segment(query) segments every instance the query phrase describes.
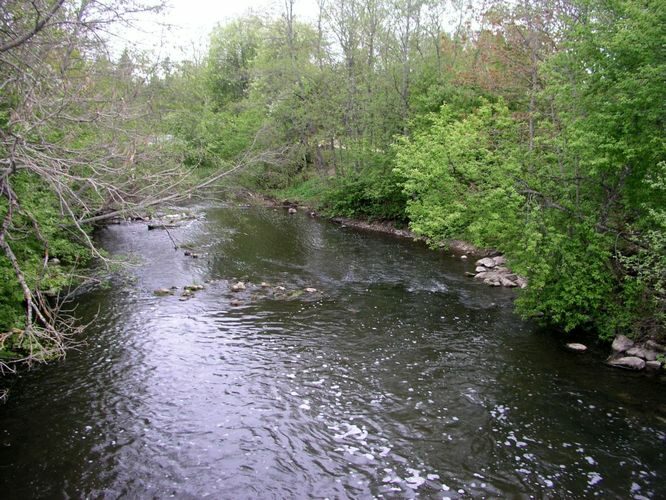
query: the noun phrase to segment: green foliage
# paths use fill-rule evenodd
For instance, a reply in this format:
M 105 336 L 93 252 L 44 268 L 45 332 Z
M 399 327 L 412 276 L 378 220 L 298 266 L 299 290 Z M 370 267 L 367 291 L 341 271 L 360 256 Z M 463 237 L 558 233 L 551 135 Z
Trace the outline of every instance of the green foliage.
M 328 214 L 335 216 L 366 218 L 372 220 L 390 220 L 406 223 L 405 205 L 406 199 L 399 185 L 390 173 L 383 175 L 378 171 L 377 173 L 352 175 L 338 179 L 331 191 L 326 194 L 323 200 L 323 206 Z
M 253 139 L 261 123 L 262 116 L 256 109 L 240 107 L 234 111 L 214 112 L 208 108 L 204 108 L 195 113 L 191 110 L 181 110 L 170 114 L 167 118 L 168 130 L 181 140 L 183 145 L 184 163 L 189 166 L 216 167 L 220 165 L 220 160 L 227 161 L 232 161 L 248 150 L 252 145 Z
M 227 103 L 240 100 L 245 97 L 251 82 L 251 65 L 256 56 L 260 40 L 260 34 L 263 22 L 258 17 L 245 17 L 234 21 L 218 29 L 212 34 L 211 39 L 206 71 L 207 82 L 213 97 L 219 109 L 223 108 Z
M 631 253 L 627 252 L 617 256 L 621 264 L 626 267 L 628 273 L 626 279 L 627 283 L 632 283 L 642 295 L 642 300 L 640 304 L 642 310 L 639 318 L 640 330 L 655 336 L 666 337 L 663 327 L 666 323 L 666 205 L 663 201 L 666 194 L 666 163 L 662 162 L 658 165 L 653 174 L 648 176 L 645 181 L 645 190 L 653 196 L 648 197 L 652 200 L 643 205 L 646 211 L 646 216 L 636 223 L 636 227 L 642 227 L 641 237 L 635 237 L 636 244 Z M 662 200 L 659 204 L 653 202 L 660 199 Z
M 402 186 L 403 179 L 401 175 L 391 168 L 392 158 L 383 156 L 383 162 L 377 158 L 377 162 L 357 172 L 353 171 L 346 175 L 337 177 L 333 180 L 331 188 L 324 196 L 322 202 L 324 208 L 327 213 L 333 216 L 355 217 L 373 220 L 391 220 L 401 223 L 407 223 L 407 216 L 406 212 L 407 198 Z
M 291 186 L 273 192 L 272 194 L 275 198 L 283 200 L 291 200 L 318 206 L 322 203 L 322 200 L 330 190 L 327 180 L 317 175 L 311 177 L 302 179 L 296 178 Z
M 596 232 L 592 226 L 574 223 L 561 214 L 535 209 L 524 232 L 508 250 L 515 271 L 525 275 L 529 280 L 529 287 L 518 300 L 518 310 L 526 316 L 543 316 L 549 323 L 561 326 L 567 332 L 577 328 L 594 328 L 604 338 L 612 337 L 618 328 L 627 327 L 628 317 L 624 308 L 628 303 L 621 301 L 622 291 L 618 289 L 610 263 L 609 238 Z
M 568 329 L 578 326 L 591 326 L 607 338 L 619 331 L 637 336 L 658 334 L 664 330 L 663 272 L 664 268 L 663 213 L 666 200 L 663 188 L 663 174 L 657 167 L 666 157 L 663 135 L 664 107 L 656 104 L 666 102 L 666 87 L 663 82 L 666 66 L 662 51 L 666 37 L 663 30 L 666 14 L 663 2 L 648 1 L 641 4 L 623 0 L 610 2 L 581 1 L 581 21 L 570 24 L 566 49 L 555 55 L 547 64 L 548 82 L 544 94 L 558 109 L 557 135 L 540 137 L 541 155 L 546 159 L 549 151 L 558 151 L 541 171 L 533 172 L 528 181 L 551 209 L 540 214 L 541 248 L 548 268 L 530 275 L 534 277 L 522 308 L 540 310 L 554 322 Z
M 33 289 L 53 294 L 73 284 L 73 278 L 70 272 L 73 268 L 85 265 L 91 257 L 90 252 L 80 241 L 81 236 L 62 226 L 63 219 L 55 196 L 41 180 L 27 173 L 20 173 L 12 177 L 14 191 L 21 201 L 21 209 L 13 218 L 8 242 L 20 264 L 28 285 Z M 0 333 L 24 326 L 25 314 L 23 303 L 23 295 L 10 261 L 5 255 L 0 255 Z M 38 224 L 42 235 L 48 243 L 49 257 L 60 259 L 60 265 L 44 265 L 44 244 L 37 237 L 33 229 L 33 222 L 26 214 L 31 214 Z M 0 203 L 0 218 L 4 219 L 8 209 L 6 198 L 1 198 Z M 19 350 L 26 346 L 12 341 L 0 349 Z
M 447 238 L 463 238 L 477 245 L 501 247 L 519 224 L 520 207 L 524 200 L 515 187 L 515 180 L 520 173 L 519 150 L 516 144 L 516 126 L 503 103 L 492 104 L 487 102 L 463 119 L 455 119 L 449 107 L 445 105 L 432 119 L 432 126 L 410 139 L 403 139 L 397 146 L 396 174 L 404 178 L 404 193 L 409 196 L 407 207 L 411 229 L 436 243 Z

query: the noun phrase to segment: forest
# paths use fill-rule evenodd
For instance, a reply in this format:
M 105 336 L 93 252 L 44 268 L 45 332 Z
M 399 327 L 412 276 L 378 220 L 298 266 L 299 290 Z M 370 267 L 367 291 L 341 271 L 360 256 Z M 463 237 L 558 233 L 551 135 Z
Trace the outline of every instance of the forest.
M 105 35 L 111 26 L 163 8 L 134 1 L 9 0 L 0 5 L 0 333 L 0 362 L 7 370 L 17 361 L 41 361 L 59 355 L 81 328 L 65 299 L 83 283 L 97 278 L 88 268 L 113 265 L 94 241 L 94 228 L 116 217 L 132 217 L 189 197 L 220 197 L 243 191 L 306 203 L 325 215 L 392 222 L 409 228 L 435 246 L 452 238 L 503 252 L 512 270 L 529 280 L 515 302 L 518 312 L 564 332 L 587 331 L 606 341 L 620 333 L 637 340 L 664 338 L 666 322 L 666 3 L 656 0 L 492 0 L 485 2 L 418 0 L 318 0 L 318 17 L 306 22 L 294 14 L 294 0 L 285 0 L 279 15 L 249 14 L 215 28 L 205 52 L 188 60 L 159 59 L 129 47 L 115 56 Z

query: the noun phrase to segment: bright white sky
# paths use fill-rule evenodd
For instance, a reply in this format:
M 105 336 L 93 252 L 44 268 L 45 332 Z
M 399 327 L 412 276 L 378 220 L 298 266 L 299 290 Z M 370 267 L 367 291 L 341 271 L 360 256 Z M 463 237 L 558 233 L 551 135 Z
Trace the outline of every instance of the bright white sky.
M 252 11 L 258 13 L 271 13 L 277 15 L 284 11 L 284 0 L 166 0 L 170 7 L 160 16 L 147 16 L 134 23 L 138 30 L 125 31 L 121 38 L 116 40 L 112 45 L 121 52 L 126 45 L 141 50 L 151 50 L 161 58 L 168 56 L 173 60 L 189 59 L 203 55 L 203 48 L 207 42 L 211 30 L 218 24 Z M 296 16 L 302 20 L 314 20 L 317 14 L 317 0 L 295 0 L 294 7 Z M 171 25 L 168 29 L 164 24 Z

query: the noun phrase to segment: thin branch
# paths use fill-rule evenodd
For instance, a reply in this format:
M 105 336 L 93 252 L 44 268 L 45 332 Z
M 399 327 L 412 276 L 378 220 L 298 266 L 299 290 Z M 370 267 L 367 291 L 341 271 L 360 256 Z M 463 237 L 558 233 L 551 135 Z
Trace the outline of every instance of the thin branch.
M 43 19 L 37 21 L 33 28 L 22 35 L 4 44 L 0 45 L 0 53 L 4 53 L 25 43 L 45 28 L 47 24 L 62 6 L 65 0 L 57 0 Z M 39 20 L 39 13 L 38 18 Z

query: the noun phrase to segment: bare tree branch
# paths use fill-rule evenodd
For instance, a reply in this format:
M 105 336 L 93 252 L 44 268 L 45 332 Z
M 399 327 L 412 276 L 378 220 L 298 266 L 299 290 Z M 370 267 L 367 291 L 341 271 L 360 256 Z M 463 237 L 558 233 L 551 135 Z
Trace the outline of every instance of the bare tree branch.
M 0 53 L 3 53 L 15 48 L 27 42 L 46 27 L 49 22 L 62 6 L 65 0 L 56 0 L 44 18 L 41 18 L 39 11 L 37 10 L 36 22 L 33 28 L 14 39 L 0 45 Z

